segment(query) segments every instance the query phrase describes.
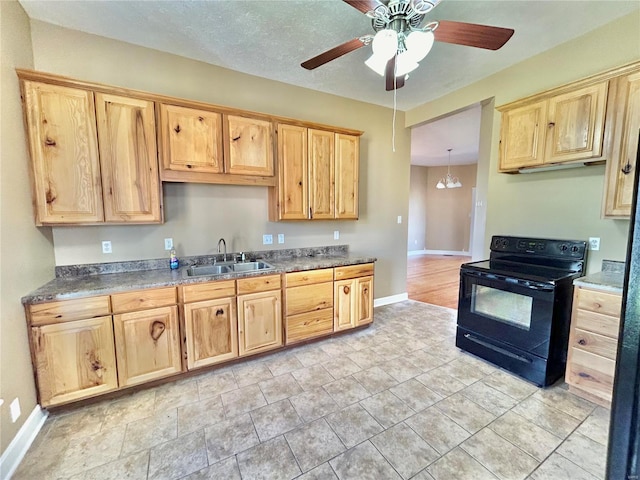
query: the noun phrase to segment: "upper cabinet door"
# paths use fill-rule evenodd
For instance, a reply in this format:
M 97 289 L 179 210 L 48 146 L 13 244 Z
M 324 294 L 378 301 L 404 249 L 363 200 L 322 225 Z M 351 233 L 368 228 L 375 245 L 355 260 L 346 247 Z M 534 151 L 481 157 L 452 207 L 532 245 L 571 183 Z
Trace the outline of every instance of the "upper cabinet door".
M 161 192 L 158 170 L 156 139 L 156 128 L 153 102 L 107 94 L 96 93 L 95 97 L 103 187 L 105 222 L 139 222 L 162 223 Z
M 546 151 L 545 163 L 553 163 L 593 158 L 602 156 L 603 138 L 608 88 L 608 80 L 564 94 L 549 98 Z
M 543 163 L 546 128 L 547 108 L 547 101 L 542 101 L 503 112 L 502 117 L 500 148 L 500 170 L 513 170 L 518 168 L 539 165 Z
M 334 163 L 335 134 L 328 131 L 309 129 L 308 134 L 309 191 L 310 215 L 311 219 L 330 219 L 334 218 Z
M 160 108 L 162 147 L 162 170 L 185 172 L 223 173 L 222 134 L 221 114 L 214 112 L 165 104 L 161 104 Z
M 93 93 L 89 91 L 29 81 L 25 81 L 23 88 L 29 144 L 32 162 L 36 218 L 36 225 L 51 224 L 95 223 L 103 221 L 102 196 Z
M 640 129 L 640 71 L 617 79 L 615 85 L 615 112 L 614 129 L 611 155 L 607 161 L 607 172 L 605 178 L 605 190 L 604 215 L 608 217 L 629 217 L 631 213 L 631 206 L 633 198 L 633 187 L 638 145 L 638 133 Z
M 231 174 L 266 176 L 274 176 L 273 133 L 273 127 L 270 121 L 233 115 L 225 115 L 226 126 L 225 141 L 225 172 Z
M 358 192 L 359 170 L 359 137 L 353 135 L 335 134 L 336 147 L 335 158 L 335 218 L 340 219 L 358 219 Z
M 308 183 L 307 128 L 292 125 L 278 124 L 278 153 L 279 179 L 279 220 L 299 220 L 309 218 Z

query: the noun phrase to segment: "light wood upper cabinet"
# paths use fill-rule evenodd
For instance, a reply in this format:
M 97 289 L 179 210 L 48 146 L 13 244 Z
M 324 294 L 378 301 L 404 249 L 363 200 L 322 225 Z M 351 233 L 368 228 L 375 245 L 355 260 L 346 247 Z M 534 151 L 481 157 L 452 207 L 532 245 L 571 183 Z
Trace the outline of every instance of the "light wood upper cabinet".
M 605 217 L 629 217 L 631 212 L 634 177 L 636 165 L 638 142 L 638 133 L 640 129 L 640 71 L 616 79 L 612 84 L 612 92 L 615 96 L 615 111 L 614 128 L 611 154 L 608 160 L 605 178 L 605 193 L 603 213 Z
M 272 204 L 270 209 L 272 220 L 312 220 L 335 219 L 358 219 L 359 139 L 358 135 L 349 135 L 294 125 L 278 124 L 278 162 L 279 176 L 277 190 L 277 199 L 274 194 L 270 199 L 272 203 L 277 200 L 277 205 Z
M 162 147 L 162 177 L 169 180 L 173 179 L 168 172 L 217 173 L 223 173 L 222 115 L 219 113 L 174 105 L 160 104 L 160 115 Z
M 502 114 L 499 170 L 505 172 L 515 171 L 521 168 L 531 167 L 583 160 L 591 161 L 604 159 L 606 155 L 604 134 L 608 95 L 609 79 L 570 87 L 565 87 L 506 105 L 499 108 Z
M 608 87 L 609 82 L 605 81 L 560 95 L 555 96 L 549 99 L 545 163 L 555 163 L 600 157 L 602 155 L 603 139 Z
M 103 206 L 93 92 L 38 82 L 24 81 L 23 86 L 24 109 L 32 166 L 32 178 L 36 225 L 94 223 L 103 221 Z
M 118 388 L 112 324 L 110 316 L 99 317 L 40 326 L 31 328 L 31 339 L 40 403 L 44 407 L 65 403 L 105 393 Z
M 238 307 L 238 324 L 239 352 L 240 356 L 249 355 L 273 349 L 282 346 L 282 321 L 281 290 L 245 294 L 237 297 Z
M 162 199 L 158 168 L 154 103 L 149 101 L 108 94 L 96 93 L 95 98 L 104 204 L 104 216 L 106 222 L 162 223 L 161 200 Z
M 121 387 L 143 383 L 155 379 L 182 372 L 182 367 L 180 351 L 180 340 L 177 305 L 113 315 L 113 320 L 115 336 L 119 383 Z
M 327 131 L 308 129 L 308 184 L 310 215 L 312 219 L 333 219 L 335 215 L 335 168 L 335 133 Z
M 279 186 L 278 190 L 279 198 L 279 220 L 300 220 L 309 218 L 308 179 L 308 165 L 307 128 L 298 126 L 281 124 L 278 127 L 278 154 Z
M 224 116 L 225 122 L 225 171 L 230 174 L 269 176 L 274 176 L 273 133 L 273 125 L 271 121 L 260 119 L 228 114 Z
M 335 218 L 340 219 L 358 219 L 358 193 L 359 171 L 359 136 L 336 134 L 335 187 Z
M 539 165 L 543 163 L 545 141 L 547 110 L 547 102 L 543 101 L 506 111 L 502 115 L 500 151 L 500 170 L 509 170 L 529 166 Z

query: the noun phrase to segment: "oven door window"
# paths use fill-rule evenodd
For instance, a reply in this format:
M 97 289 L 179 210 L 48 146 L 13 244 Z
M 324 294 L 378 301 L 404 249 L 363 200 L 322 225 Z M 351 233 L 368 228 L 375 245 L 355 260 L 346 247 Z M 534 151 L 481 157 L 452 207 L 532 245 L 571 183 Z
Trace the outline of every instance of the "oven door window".
M 471 312 L 476 314 L 511 325 L 524 330 L 530 330 L 532 317 L 533 301 L 533 297 L 478 284 L 472 284 L 471 307 Z

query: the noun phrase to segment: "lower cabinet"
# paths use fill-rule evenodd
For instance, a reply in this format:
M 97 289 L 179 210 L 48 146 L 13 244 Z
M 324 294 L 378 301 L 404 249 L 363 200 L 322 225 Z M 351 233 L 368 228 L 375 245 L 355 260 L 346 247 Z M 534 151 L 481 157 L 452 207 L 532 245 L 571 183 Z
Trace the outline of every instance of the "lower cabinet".
M 118 388 L 114 342 L 111 316 L 100 317 L 32 327 L 31 332 L 32 345 L 40 402 L 45 407 L 68 402 L 105 393 Z
M 337 267 L 334 271 L 334 311 L 334 331 L 341 331 L 370 323 L 373 319 L 373 263 L 346 267 Z
M 616 294 L 575 286 L 565 379 L 571 392 L 608 407 L 609 408 L 612 397 L 617 352 L 619 324 L 621 307 L 621 296 Z
M 241 279 L 237 281 L 238 295 L 237 299 L 238 311 L 238 322 L 239 352 L 240 356 L 249 355 L 273 349 L 282 346 L 282 296 L 280 288 L 280 275 Z
M 205 301 L 202 301 L 184 305 L 184 314 L 186 343 L 187 365 L 188 369 L 192 369 L 222 362 L 238 357 L 238 332 L 235 297 Z
M 176 305 L 114 315 L 113 320 L 115 336 L 119 383 L 120 387 L 134 385 L 181 372 L 182 368 L 180 349 L 180 339 L 177 307 Z

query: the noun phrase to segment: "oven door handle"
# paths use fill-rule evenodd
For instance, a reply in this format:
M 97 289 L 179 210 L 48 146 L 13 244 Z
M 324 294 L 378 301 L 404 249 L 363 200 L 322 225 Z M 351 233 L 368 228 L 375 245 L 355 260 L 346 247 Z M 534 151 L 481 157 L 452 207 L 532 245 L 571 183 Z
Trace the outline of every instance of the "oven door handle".
M 484 278 L 492 280 L 498 280 L 510 284 L 516 285 L 523 288 L 540 291 L 554 291 L 555 287 L 553 284 L 549 284 L 529 281 L 492 273 L 488 273 L 472 271 L 463 271 L 464 275 L 480 278 Z
M 494 345 L 488 342 L 482 340 L 468 333 L 463 335 L 466 339 L 502 354 L 525 363 L 532 363 L 532 360 L 528 358 L 511 352 L 507 350 Z

